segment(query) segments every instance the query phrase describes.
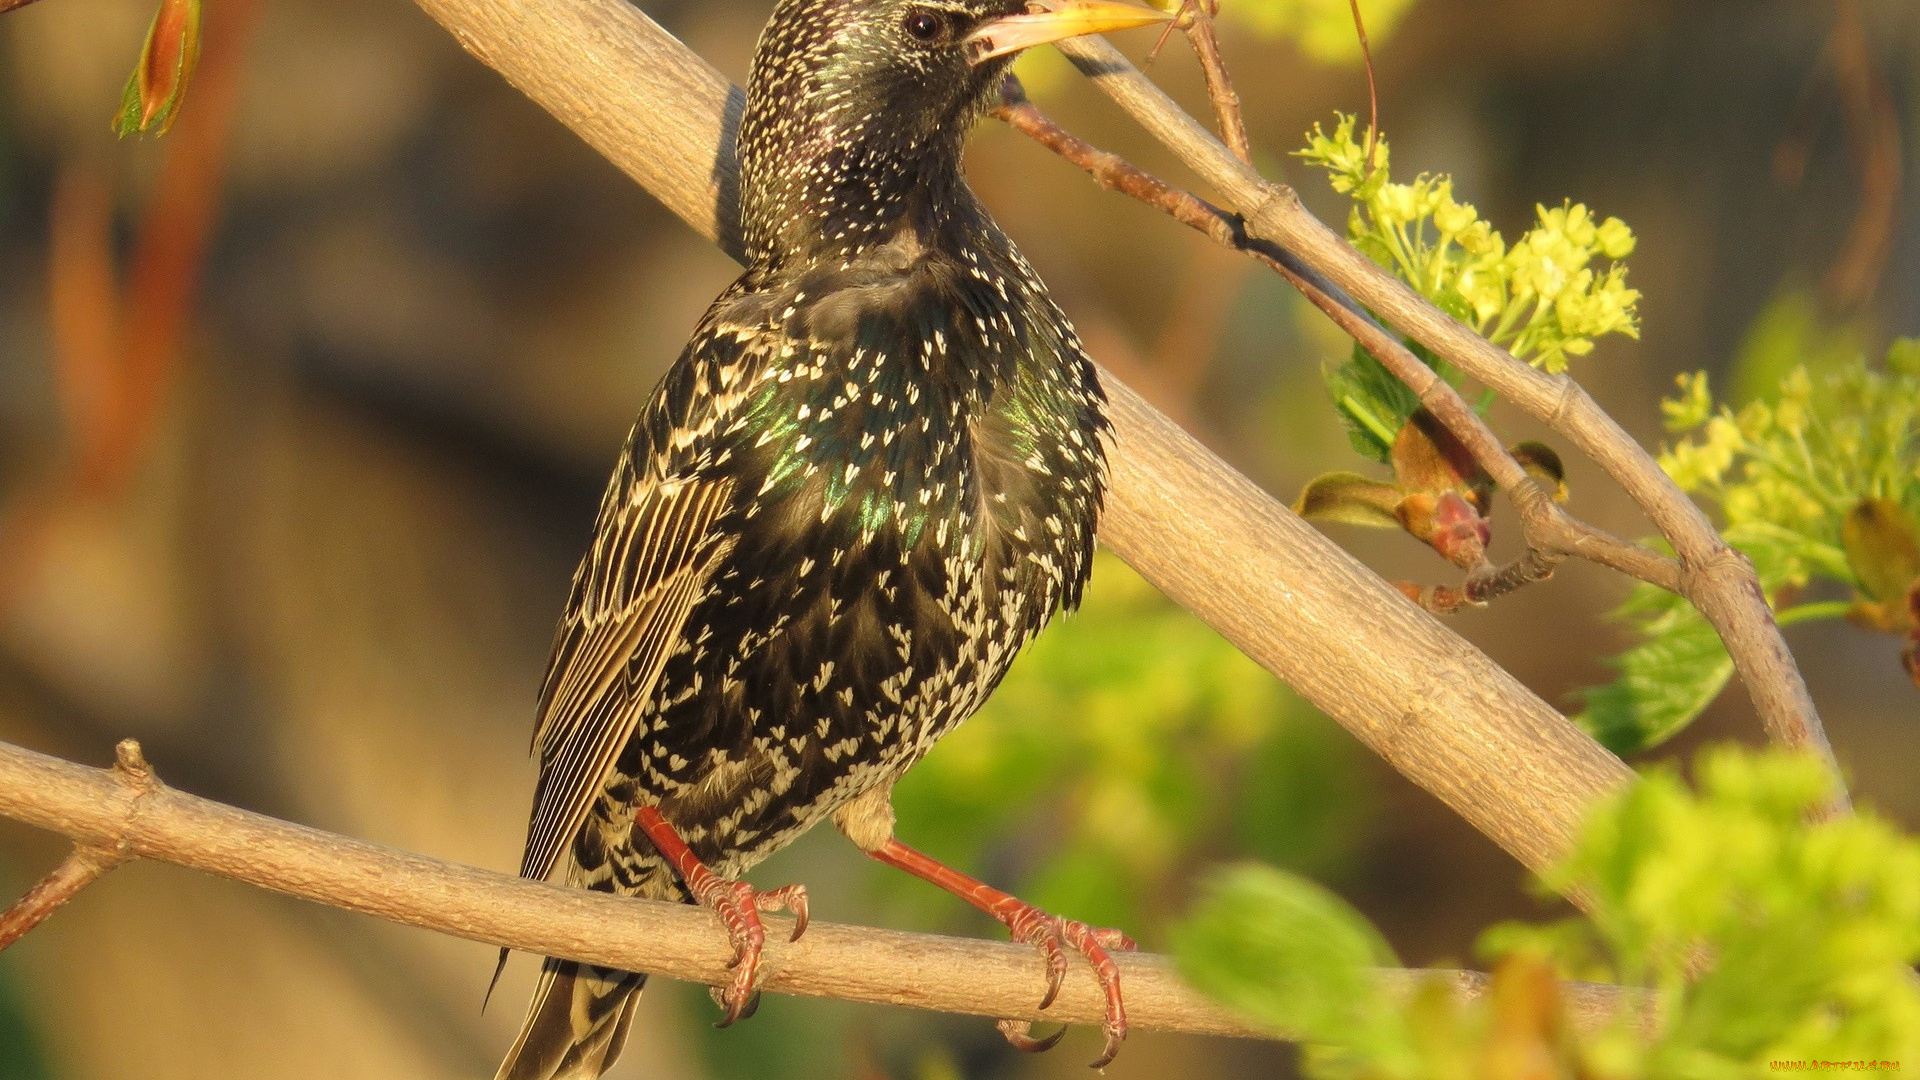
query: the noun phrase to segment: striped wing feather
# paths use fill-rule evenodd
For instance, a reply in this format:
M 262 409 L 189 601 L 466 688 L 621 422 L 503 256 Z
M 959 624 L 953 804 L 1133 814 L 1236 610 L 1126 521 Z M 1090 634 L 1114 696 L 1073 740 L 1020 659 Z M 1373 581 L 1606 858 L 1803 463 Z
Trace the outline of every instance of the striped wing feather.
M 732 542 L 712 528 L 730 503 L 731 480 L 639 480 L 610 493 L 596 530 L 596 542 L 578 570 L 572 600 L 561 624 L 541 698 L 534 742 L 542 764 L 521 875 L 533 879 L 547 878 L 586 819 L 615 762 L 638 725 L 663 664 L 673 651 L 687 616 Z

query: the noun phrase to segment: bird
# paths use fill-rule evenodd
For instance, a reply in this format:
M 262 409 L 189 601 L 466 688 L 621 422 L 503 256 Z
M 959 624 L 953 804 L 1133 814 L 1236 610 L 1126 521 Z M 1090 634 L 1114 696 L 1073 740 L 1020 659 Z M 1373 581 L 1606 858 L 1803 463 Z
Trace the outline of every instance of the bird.
M 1134 947 L 1124 934 L 1057 917 L 934 860 L 894 838 L 891 793 L 897 779 L 986 700 L 1021 647 L 1084 594 L 1108 483 L 1106 393 L 1068 318 L 962 177 L 965 135 L 995 102 L 1020 50 L 1069 37 L 1147 25 L 1168 15 L 1114 0 L 779 0 L 757 43 L 737 145 L 746 269 L 713 303 L 631 427 L 597 512 L 592 542 L 575 571 L 539 697 L 533 744 L 540 765 L 520 875 L 617 894 L 705 905 L 719 917 L 734 950 L 733 982 L 715 993 L 724 1026 L 752 1013 L 766 911 L 792 912 L 796 939 L 809 918 L 804 886 L 756 891 L 740 875 L 827 818 L 868 855 L 932 881 L 990 914 L 1045 956 L 1044 1008 L 1057 994 L 1072 951 L 1090 962 L 1106 993 L 1104 1066 L 1117 1052 L 1127 1027 L 1114 952 Z M 600 1077 L 621 1052 L 646 975 L 550 957 L 497 1080 Z M 1015 1021 L 1000 1029 L 1024 1050 L 1052 1046 Z

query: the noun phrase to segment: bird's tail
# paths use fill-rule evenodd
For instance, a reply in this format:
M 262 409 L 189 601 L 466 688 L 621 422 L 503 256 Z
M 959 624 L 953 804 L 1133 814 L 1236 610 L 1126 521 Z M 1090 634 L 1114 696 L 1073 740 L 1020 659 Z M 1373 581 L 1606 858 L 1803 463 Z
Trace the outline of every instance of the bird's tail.
M 623 1048 L 634 1009 L 646 980 L 645 975 L 550 958 L 545 961 L 524 1028 L 497 1073 L 495 1080 L 595 1080 L 611 1067 Z

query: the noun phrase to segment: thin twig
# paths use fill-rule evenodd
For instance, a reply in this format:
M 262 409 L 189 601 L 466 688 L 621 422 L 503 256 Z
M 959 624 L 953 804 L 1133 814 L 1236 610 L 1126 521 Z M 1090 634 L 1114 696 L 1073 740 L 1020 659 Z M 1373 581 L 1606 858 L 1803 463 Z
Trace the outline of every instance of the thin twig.
M 1239 98 L 1221 52 L 1215 22 L 1218 11 L 1218 0 L 1187 0 L 1180 17 L 1182 27 L 1202 69 L 1214 113 L 1227 146 L 1238 159 L 1251 167 L 1252 148 Z
M 1452 432 L 1511 499 L 1521 521 L 1528 553 L 1508 567 L 1475 572 L 1461 592 L 1437 591 L 1441 601 L 1411 593 L 1426 608 L 1444 615 L 1468 603 L 1479 604 L 1548 575 L 1563 556 L 1576 555 L 1675 591 L 1682 580 L 1679 564 L 1657 553 L 1619 539 L 1572 517 L 1543 491 L 1454 387 L 1411 353 L 1400 340 L 1307 265 L 1282 248 L 1246 237 L 1238 218 L 1067 132 L 1024 97 L 1016 81 L 1008 80 L 996 116 L 1089 173 L 1101 186 L 1148 204 L 1230 248 L 1249 253 L 1279 273 L 1415 392 L 1421 402 Z
M 730 983 L 732 947 L 711 914 L 696 906 L 625 898 L 538 882 L 417 855 L 243 811 L 156 784 L 139 788 L 114 770 L 92 769 L 0 743 L 0 815 L 62 833 L 80 844 L 181 865 L 335 907 L 498 946 L 713 985 Z M 1036 1007 L 1045 978 L 1043 958 L 1029 946 L 814 922 L 798 943 L 770 933 L 762 985 L 769 991 L 1019 1020 L 1098 1024 L 1105 1016 L 1104 992 L 1085 965 L 1072 966 L 1057 1000 L 1044 1012 Z M 1130 952 L 1117 957 L 1126 984 L 1129 1021 L 1138 1028 L 1257 1038 L 1276 1036 L 1187 987 L 1166 957 Z M 1615 986 L 1567 984 L 1574 1023 L 1591 1030 L 1624 1010 L 1643 1010 L 1645 995 Z M 1467 972 L 1387 970 L 1380 977 L 1409 991 L 1436 977 L 1467 997 L 1483 992 L 1485 977 Z
M 1350 0 L 1350 7 L 1358 42 L 1361 50 L 1369 97 L 1369 124 L 1365 148 L 1365 174 L 1371 175 L 1375 167 L 1376 151 L 1379 129 L 1379 98 L 1374 65 L 1368 36 L 1362 15 L 1359 0 Z
M 1392 326 L 1562 434 L 1620 484 L 1674 548 L 1683 569 L 1679 589 L 1718 631 L 1774 743 L 1815 753 L 1841 775 L 1806 685 L 1781 635 L 1751 562 L 1725 542 L 1705 515 L 1639 444 L 1572 379 L 1535 370 L 1441 311 L 1363 255 L 1306 210 L 1291 187 L 1267 180 L 1243 164 L 1105 40 L 1083 38 L 1060 42 L 1060 51 L 1187 165 L 1222 192 L 1240 212 L 1247 234 L 1272 242 L 1315 269 Z M 1833 809 L 1847 806 L 1844 795 Z
M 81 890 L 122 861 L 109 849 L 93 845 L 79 844 L 59 865 L 15 903 L 0 914 L 0 950 L 4 950 L 38 925 L 70 900 Z
M 131 858 L 131 847 L 124 835 L 99 838 L 77 838 L 74 850 L 50 873 L 0 915 L 0 952 L 4 950 L 44 921 L 102 875 Z M 116 749 L 116 763 L 109 775 L 134 796 L 127 816 L 130 822 L 141 798 L 158 790 L 158 783 L 144 759 L 138 743 L 131 739 L 122 741 Z
M 1827 51 L 1833 59 L 1839 84 L 1848 144 L 1859 176 L 1859 205 L 1838 257 L 1824 279 L 1824 291 L 1829 301 L 1842 310 L 1854 310 L 1872 297 L 1882 279 L 1897 233 L 1903 171 L 1901 119 L 1886 78 L 1873 57 L 1859 0 L 1839 0 L 1834 29 Z

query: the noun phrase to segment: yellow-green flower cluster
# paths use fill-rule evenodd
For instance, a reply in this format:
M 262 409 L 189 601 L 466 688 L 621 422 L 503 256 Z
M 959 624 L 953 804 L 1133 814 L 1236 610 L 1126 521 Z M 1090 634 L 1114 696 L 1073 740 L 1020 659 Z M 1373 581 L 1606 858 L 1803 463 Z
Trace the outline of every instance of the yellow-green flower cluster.
M 1624 260 L 1637 243 L 1631 229 L 1618 218 L 1597 219 L 1582 203 L 1538 208 L 1536 225 L 1511 245 L 1469 204 L 1455 199 L 1451 177 L 1422 173 L 1410 183 L 1393 183 L 1388 172 L 1389 149 L 1383 137 L 1374 143 L 1370 168 L 1367 140 L 1355 135 L 1356 118 L 1341 114 L 1332 135 L 1316 124 L 1300 157 L 1328 172 L 1332 188 L 1354 199 L 1348 229 L 1351 242 L 1443 308 L 1521 358 L 1554 373 L 1565 370 L 1567 358 L 1591 353 L 1595 338 L 1614 333 L 1638 338 L 1637 290 L 1627 287 Z
M 1781 379 L 1772 399 L 1752 401 L 1736 412 L 1722 404 L 1716 411 L 1704 372 L 1678 377 L 1679 393 L 1662 404 L 1669 428 L 1689 434 L 1661 455 L 1661 465 L 1683 489 L 1717 501 L 1725 517 L 1728 537 L 1738 546 L 1761 545 L 1784 558 L 1782 584 L 1803 584 L 1811 571 L 1848 582 L 1854 579 L 1842 543 L 1842 521 L 1862 500 L 1883 500 L 1920 515 L 1920 341 L 1909 341 L 1891 349 L 1885 370 L 1870 369 L 1861 356 L 1815 376 L 1802 364 Z

